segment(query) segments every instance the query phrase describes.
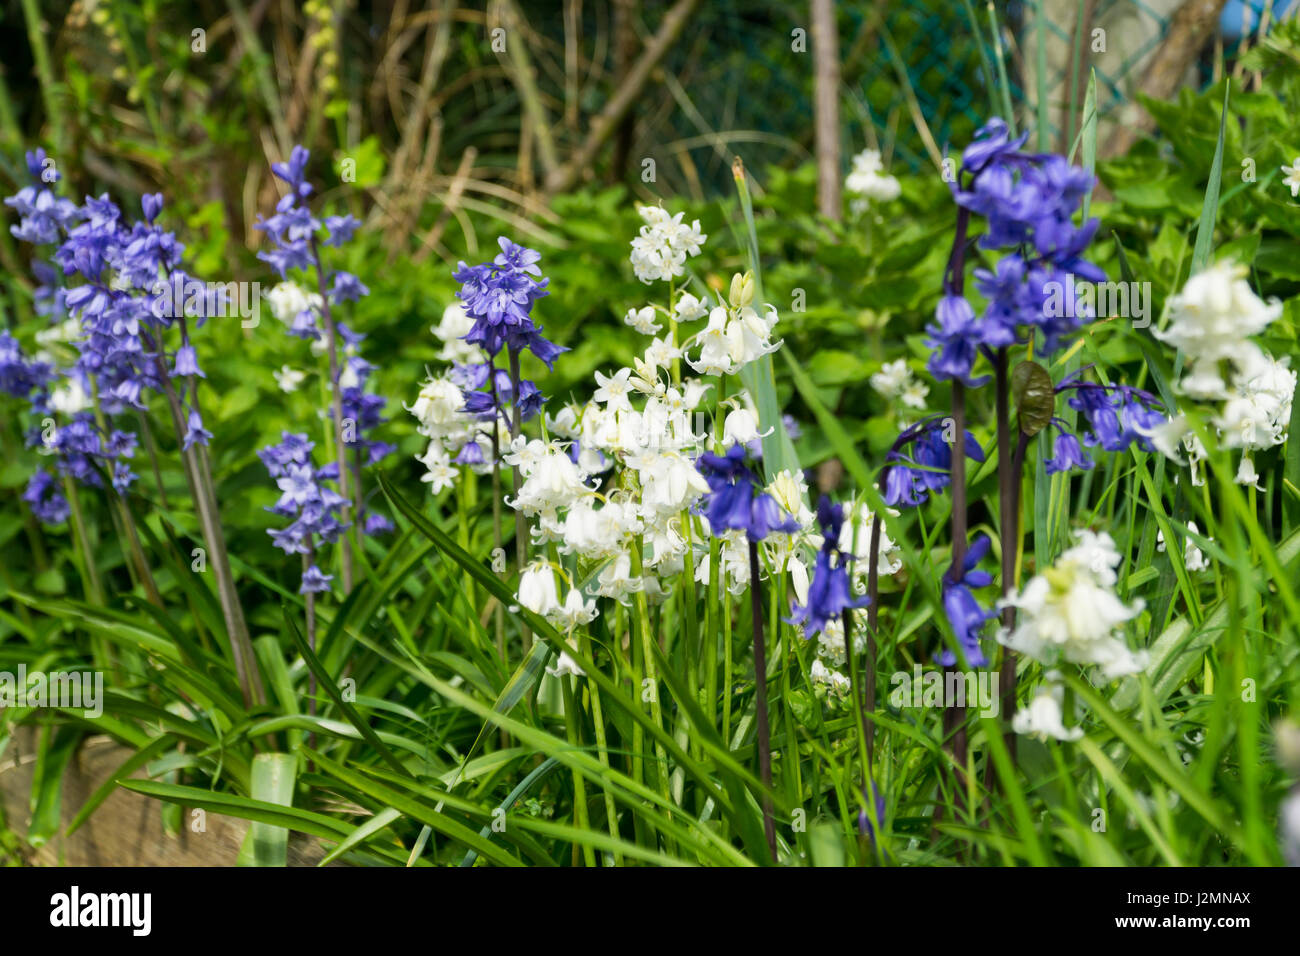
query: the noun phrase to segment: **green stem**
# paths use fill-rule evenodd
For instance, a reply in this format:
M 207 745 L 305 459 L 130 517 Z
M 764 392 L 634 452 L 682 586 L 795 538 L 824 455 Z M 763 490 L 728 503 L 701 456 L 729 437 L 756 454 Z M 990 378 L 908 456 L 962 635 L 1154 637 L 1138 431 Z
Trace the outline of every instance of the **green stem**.
M 103 589 L 87 534 L 86 526 L 76 483 L 70 476 L 64 476 L 65 494 L 70 506 L 71 525 L 79 559 L 80 568 L 88 599 L 92 604 L 103 606 L 105 602 Z
M 578 725 L 578 715 L 572 683 L 578 678 L 570 676 L 562 676 L 558 679 L 561 685 L 565 712 L 566 736 L 570 746 L 576 750 L 581 749 L 581 740 Z M 574 791 L 574 809 L 575 823 L 579 830 L 584 831 L 589 830 L 589 819 L 586 801 L 586 788 L 582 773 L 576 769 L 572 772 Z M 596 866 L 595 855 L 590 843 L 583 843 L 582 848 L 583 858 L 586 866 L 592 868 Z
M 593 727 L 598 760 L 606 770 L 610 769 L 610 764 L 600 691 L 595 682 L 587 682 L 591 703 Z M 607 827 L 611 837 L 615 840 L 619 839 L 617 809 L 612 792 L 606 784 L 602 787 L 607 819 Z M 579 647 L 583 654 L 594 660 L 589 637 L 584 631 L 579 638 Z M 613 855 L 615 866 L 623 866 L 623 858 L 620 850 L 614 848 Z

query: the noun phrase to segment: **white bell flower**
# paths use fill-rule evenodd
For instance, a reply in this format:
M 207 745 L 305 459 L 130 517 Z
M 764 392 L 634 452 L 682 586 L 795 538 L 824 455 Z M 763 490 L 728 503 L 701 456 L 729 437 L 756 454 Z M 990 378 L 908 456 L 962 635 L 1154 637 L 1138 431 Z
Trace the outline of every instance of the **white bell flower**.
M 526 515 L 532 516 L 549 509 L 567 506 L 589 491 L 577 466 L 557 443 L 551 443 L 545 454 L 531 464 L 529 473 L 520 487 L 513 501 L 507 499 L 507 504 Z
M 421 481 L 430 484 L 431 493 L 437 494 L 453 486 L 458 475 L 456 467 L 451 464 L 449 456 L 443 445 L 438 440 L 431 440 L 424 456 L 416 456 L 416 460 L 421 462 L 426 467 L 426 473 L 421 477 Z
M 639 309 L 633 308 L 628 310 L 624 318 L 624 323 L 642 334 L 653 335 L 657 334 L 662 328 L 656 321 L 656 312 L 654 306 L 646 306 Z
M 865 210 L 871 201 L 885 202 L 897 198 L 902 190 L 897 179 L 884 172 L 884 166 L 880 152 L 873 149 L 865 149 L 853 158 L 851 170 L 845 181 L 845 191 L 855 198 L 852 207 L 855 214 Z
M 578 588 L 570 588 L 563 604 L 549 613 L 546 618 L 553 624 L 561 629 L 568 630 L 587 624 L 594 620 L 598 615 L 595 600 L 586 599 Z
M 527 565 L 521 573 L 518 586 L 517 599 L 521 606 L 543 617 L 547 617 L 559 610 L 561 606 L 558 595 L 554 571 L 546 561 L 538 560 Z
M 443 344 L 438 356 L 441 361 L 452 364 L 476 364 L 486 360 L 486 355 L 477 344 L 466 342 L 463 338 L 473 329 L 474 321 L 459 302 L 452 302 L 445 307 L 441 321 L 430 330 Z
M 801 529 L 806 530 L 812 527 L 815 521 L 815 515 L 808 505 L 809 489 L 802 472 L 783 469 L 773 479 L 765 490 L 769 493 L 784 512 L 794 517 Z
M 273 316 L 286 324 L 291 324 L 303 312 L 309 309 L 320 310 L 323 301 L 319 293 L 310 293 L 292 281 L 286 281 L 277 284 L 265 294 Z
M 561 651 L 553 667 L 549 666 L 545 669 L 548 674 L 554 677 L 571 676 L 586 676 L 585 672 L 573 659 L 567 652 Z
M 1260 348 L 1248 338 L 1261 332 L 1281 314 L 1282 305 L 1276 299 L 1266 303 L 1255 294 L 1246 280 L 1247 270 L 1226 259 L 1191 277 L 1181 292 L 1170 300 L 1170 321 L 1167 329 L 1155 331 L 1157 338 L 1183 351 L 1189 362 L 1188 374 L 1179 384 L 1183 392 L 1197 398 L 1216 399 L 1229 397 L 1220 364 L 1226 360 L 1241 369 L 1260 362 Z
M 645 512 L 663 515 L 677 514 L 693 505 L 700 497 L 709 491 L 708 483 L 691 461 L 678 452 L 666 450 L 642 455 L 629 460 L 629 466 L 635 468 L 642 490 L 641 499 Z
M 421 435 L 432 438 L 445 436 L 464 427 L 467 418 L 463 415 L 464 395 L 460 387 L 445 377 L 432 377 L 422 384 L 416 401 L 406 409 L 419 421 L 418 431 Z
M 634 502 L 611 500 L 601 505 L 594 496 L 588 496 L 571 505 L 564 521 L 562 539 L 564 543 L 560 550 L 565 554 L 574 553 L 590 559 L 609 557 L 623 550 L 625 537 L 641 533 L 643 525 Z
M 674 307 L 674 316 L 676 321 L 680 323 L 694 321 L 705 316 L 709 310 L 707 300 L 702 300 L 689 293 L 681 293 Z
M 631 575 L 631 554 L 627 551 L 621 551 L 603 568 L 597 578 L 597 587 L 592 592 L 599 596 L 609 597 L 625 605 L 629 604 L 630 595 L 644 590 L 644 580 L 640 577 Z
M 1082 727 L 1067 728 L 1064 724 L 1059 688 L 1054 689 L 1040 689 L 1032 702 L 1012 717 L 1012 729 L 1017 734 L 1034 736 L 1041 740 L 1054 739 L 1064 741 L 1072 741 L 1080 739 L 1083 735 Z
M 838 671 L 828 668 L 822 660 L 819 658 L 814 660 L 810 667 L 809 676 L 813 683 L 825 687 L 827 691 L 837 697 L 842 697 L 851 691 L 851 682 L 847 677 Z
M 683 223 L 683 213 L 671 217 L 662 207 L 642 206 L 637 208 L 644 224 L 631 244 L 632 249 L 630 258 L 637 278 L 648 285 L 656 281 L 668 281 L 683 274 L 687 258 L 698 255 L 707 236 L 701 233 L 699 221 L 695 219 L 689 227 Z
M 294 369 L 285 363 L 278 371 L 273 371 L 273 377 L 278 387 L 285 393 L 291 393 L 297 390 L 306 379 L 306 372 Z
M 724 433 L 723 440 L 726 445 L 737 443 L 746 445 L 753 441 L 758 440 L 772 433 L 772 428 L 765 432 L 760 432 L 756 416 L 749 409 L 743 407 L 735 409 L 728 413 L 724 420 Z
M 1063 553 L 1054 565 L 1031 579 L 1020 594 L 1005 599 L 1001 604 L 1016 607 L 1020 612 L 1015 630 L 998 633 L 998 642 L 1044 663 L 1055 664 L 1060 659 L 1079 664 L 1099 666 L 1107 679 L 1138 673 L 1148 665 L 1146 651 L 1131 652 L 1122 638 L 1122 627 L 1140 613 L 1144 602 L 1125 605 L 1113 591 L 1117 580 L 1116 569 L 1121 559 L 1108 533 L 1076 532 L 1077 545 Z
M 1188 536 L 1185 540 L 1184 549 L 1184 566 L 1188 572 L 1192 573 L 1208 569 L 1211 565 L 1204 554 L 1196 544 L 1192 537 Z M 1166 551 L 1166 544 L 1164 535 L 1162 531 L 1157 531 L 1157 550 L 1162 553 Z M 1198 534 L 1199 530 L 1195 522 L 1188 522 L 1187 529 L 1194 534 Z
M 593 401 L 604 405 L 607 411 L 631 410 L 630 395 L 632 390 L 629 380 L 633 370 L 629 368 L 621 368 L 611 376 L 606 376 L 599 371 L 594 372 L 598 387 L 592 395 Z

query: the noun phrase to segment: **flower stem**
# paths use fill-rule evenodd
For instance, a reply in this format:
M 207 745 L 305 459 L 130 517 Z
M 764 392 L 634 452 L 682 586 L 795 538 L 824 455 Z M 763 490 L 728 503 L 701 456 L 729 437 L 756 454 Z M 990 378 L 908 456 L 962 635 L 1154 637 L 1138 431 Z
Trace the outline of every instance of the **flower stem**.
M 577 752 L 583 748 L 579 728 L 579 713 L 573 686 L 578 678 L 562 674 L 558 679 L 561 687 L 565 713 L 566 735 L 569 744 Z M 573 782 L 574 819 L 577 827 L 584 832 L 589 829 L 589 820 L 585 782 L 581 773 L 575 769 L 572 774 Z M 592 869 L 597 865 L 595 855 L 590 843 L 583 843 L 581 851 L 584 865 Z M 574 845 L 574 862 L 577 862 L 578 847 Z
M 490 436 L 492 452 L 492 500 L 494 553 L 500 553 L 503 545 L 502 516 L 502 500 L 500 464 L 501 460 L 499 434 L 499 419 L 494 416 Z M 494 616 L 496 641 L 498 654 L 502 661 L 506 660 L 503 607 L 498 602 Z M 488 379 L 494 406 L 499 416 L 499 398 L 493 366 L 489 371 Z M 500 734 L 504 745 L 506 735 L 504 729 Z
M 342 521 L 346 526 L 351 498 L 344 432 L 337 340 L 325 279 L 325 271 L 317 239 L 314 234 L 311 239 L 312 258 L 316 267 L 318 292 L 321 298 L 321 312 L 326 328 L 327 346 L 331 392 L 331 409 L 334 427 L 335 450 L 338 469 L 339 494 L 345 501 L 340 507 Z M 351 538 L 355 538 L 355 527 L 340 536 L 343 589 L 345 593 L 351 592 L 353 579 L 353 559 Z
M 952 415 L 954 436 L 951 453 L 951 483 L 953 502 L 951 522 L 952 534 L 952 549 L 949 576 L 952 583 L 960 583 L 964 575 L 963 565 L 967 546 L 967 520 L 965 434 L 965 386 L 960 380 L 954 380 L 952 384 Z M 960 803 L 967 747 L 964 706 L 955 706 L 945 712 L 953 732 L 952 753 L 958 773 L 955 790 Z
M 1001 537 L 1001 573 L 1003 598 L 1009 596 L 1015 588 L 1017 554 L 1020 541 L 1019 512 L 1019 496 L 1024 456 L 1028 438 L 1019 432 L 1016 452 L 1011 451 L 1011 434 L 1008 353 L 1004 346 L 995 356 L 999 498 Z M 1017 697 L 1016 686 L 1017 679 L 1015 654 L 1010 648 L 1004 647 L 999 678 L 1001 690 L 1000 712 L 1008 721 L 1015 710 Z M 1001 626 L 1009 631 L 1014 627 L 1016 614 L 1014 607 L 1007 605 L 1001 609 Z M 1010 732 L 1009 726 L 1003 737 L 1013 763 L 1016 756 L 1016 736 Z
M 87 597 L 90 603 L 100 606 L 104 605 L 105 601 L 102 585 L 89 541 L 77 486 L 71 476 L 64 476 L 65 495 L 70 505 L 71 525 L 80 559 L 82 574 Z
M 598 760 L 607 771 L 610 767 L 609 755 L 602 703 L 598 686 L 593 682 L 588 681 L 588 687 L 590 698 L 593 727 Z M 602 782 L 602 788 L 607 819 L 607 826 L 610 837 L 617 841 L 619 837 L 617 809 L 613 794 L 608 785 Z M 593 659 L 590 638 L 584 630 L 579 635 L 579 647 L 582 653 Z M 620 849 L 614 848 L 612 852 L 615 866 L 623 866 L 623 858 Z
M 316 651 L 316 634 L 317 628 L 315 600 L 315 592 L 309 590 L 304 594 L 306 639 L 309 647 L 314 655 Z M 307 702 L 309 715 L 314 717 L 316 713 L 316 679 L 314 671 L 308 670 L 308 697 Z M 302 564 L 304 575 L 315 562 L 316 558 L 314 546 L 308 544 L 308 550 L 302 557 Z
M 209 463 L 201 444 L 184 450 L 185 420 L 180 399 L 163 360 L 161 348 L 146 335 L 146 341 L 156 357 L 157 371 L 180 444 L 188 482 L 216 579 L 218 596 L 231 645 L 232 659 L 245 703 L 264 703 L 265 695 L 239 597 L 235 589 L 223 532 L 218 519 Z
M 521 429 L 520 386 L 521 382 L 519 351 L 513 348 L 508 348 L 509 368 L 512 386 L 512 414 L 510 422 L 510 433 L 512 440 L 519 436 Z M 527 561 L 527 535 L 526 518 L 522 511 L 516 511 L 515 521 L 516 555 L 518 568 L 522 571 Z M 521 483 L 519 469 L 512 469 L 514 494 L 518 494 Z
M 772 781 L 770 732 L 768 721 L 766 655 L 760 582 L 760 565 L 757 542 L 749 541 L 750 586 L 752 605 L 752 621 L 756 684 L 756 731 L 761 781 L 765 789 L 762 795 L 762 805 L 765 835 L 774 863 L 777 855 L 771 792 Z

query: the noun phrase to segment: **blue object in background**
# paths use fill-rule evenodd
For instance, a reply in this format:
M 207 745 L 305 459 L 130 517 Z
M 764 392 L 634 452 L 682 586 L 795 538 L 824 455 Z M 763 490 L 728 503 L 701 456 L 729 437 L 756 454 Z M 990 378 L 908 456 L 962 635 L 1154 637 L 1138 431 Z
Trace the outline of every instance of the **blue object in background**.
M 1225 40 L 1238 41 L 1245 35 L 1254 35 L 1265 9 L 1269 10 L 1269 28 L 1292 12 L 1298 0 L 1273 0 L 1270 7 L 1270 0 L 1228 0 L 1221 14 L 1220 21 L 1220 32 Z

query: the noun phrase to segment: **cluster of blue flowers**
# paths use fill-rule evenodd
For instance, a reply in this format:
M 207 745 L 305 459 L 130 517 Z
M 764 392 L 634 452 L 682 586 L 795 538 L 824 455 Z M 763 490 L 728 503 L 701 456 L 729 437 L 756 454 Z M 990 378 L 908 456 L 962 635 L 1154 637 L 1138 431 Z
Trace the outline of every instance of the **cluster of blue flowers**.
M 1167 417 L 1162 403 L 1148 392 L 1129 386 L 1117 384 L 1105 385 L 1085 381 L 1075 375 L 1055 386 L 1056 394 L 1072 393 L 1066 402 L 1082 415 L 1088 426 L 1081 440 L 1067 430 L 1065 422 L 1058 418 L 1051 423 L 1058 430 L 1054 442 L 1054 456 L 1045 462 L 1048 473 L 1090 469 L 1094 462 L 1083 452 L 1083 447 L 1097 447 L 1110 452 L 1125 451 L 1132 443 L 1149 452 L 1155 449 L 1148 435 L 1155 427 L 1164 423 Z
M 531 352 L 551 370 L 557 357 L 568 349 L 548 341 L 530 315 L 537 300 L 548 295 L 548 280 L 540 275 L 540 253 L 499 236 L 499 254 L 490 262 L 470 266 L 461 261 L 452 277 L 462 285 L 456 294 L 474 324 L 463 340 L 479 346 L 489 357 L 489 362 L 455 366 L 452 378 L 465 394 L 465 411 L 484 422 L 495 422 L 508 406 L 517 409 L 520 422 L 529 420 L 540 411 L 545 399 L 534 382 L 520 378 L 516 386 L 513 374 L 495 368 L 495 357 L 504 347 L 514 364 L 523 352 Z M 485 459 L 478 443 L 472 440 L 463 447 L 456 460 L 460 464 L 480 464 Z
M 271 236 L 275 249 L 258 252 L 258 258 L 269 263 L 281 278 L 285 279 L 290 268 L 308 271 L 318 265 L 319 253 L 318 246 L 339 247 L 350 241 L 360 222 L 350 215 L 326 217 L 323 226 L 327 233 L 322 236 L 322 223 L 312 215 L 307 202 L 315 187 L 304 179 L 311 152 L 301 145 L 293 147 L 288 163 L 272 163 L 272 172 L 289 186 L 289 190 L 277 205 L 275 214 L 266 219 L 260 219 L 255 228 Z M 327 294 L 332 304 L 354 301 L 368 294 L 368 290 L 355 275 L 342 271 L 335 271 L 329 274 Z M 320 330 L 305 328 L 298 330 L 304 337 L 317 338 Z
M 4 201 L 19 214 L 20 222 L 10 230 L 17 239 L 40 245 L 58 244 L 50 263 L 36 260 L 36 311 L 54 325 L 69 316 L 80 322 L 81 334 L 74 343 L 79 355 L 72 367 L 58 371 L 47 363 L 29 363 L 25 376 L 16 370 L 23 360 L 16 343 L 4 343 L 5 392 L 28 399 L 35 416 L 51 416 L 50 385 L 61 376 L 95 400 L 104 418 L 143 408 L 148 390 L 161 390 L 165 377 L 184 378 L 202 375 L 184 318 L 192 314 L 200 327 L 205 317 L 202 304 L 190 303 L 182 313 L 170 290 L 191 280 L 180 268 L 185 247 L 156 223 L 164 202 L 159 194 L 142 198 L 142 220 L 129 223 L 108 196 L 87 197 L 83 206 L 56 195 L 53 187 L 61 177 L 42 149 L 25 156 L 32 183 Z M 89 412 L 73 413 L 71 422 L 46 435 L 34 428 L 29 433 L 28 444 L 42 443 L 57 456 L 59 472 L 89 486 L 101 486 L 101 469 L 110 473 L 114 489 L 124 494 L 136 477 L 124 460 L 134 454 L 135 435 L 110 428 L 106 433 Z M 58 521 L 66 517 L 66 507 L 50 474 L 38 471 L 24 496 L 41 520 Z M 186 427 L 184 447 L 209 440 L 196 404 L 182 386 L 178 391 Z M 181 327 L 180 345 L 169 357 L 162 334 L 174 325 Z M 80 277 L 80 284 L 67 286 L 70 277 Z
M 805 606 L 793 605 L 789 623 L 803 626 L 806 640 L 823 631 L 829 622 L 838 618 L 846 611 L 866 606 L 870 601 L 867 596 L 853 597 L 848 572 L 848 562 L 852 557 L 839 549 L 844 517 L 842 507 L 823 495 L 818 502 L 817 519 L 823 538 L 823 542 L 816 559 Z M 846 646 L 852 654 L 851 637 L 846 627 Z
M 19 342 L 6 330 L 0 330 L 0 390 L 13 397 L 21 399 L 29 399 L 35 391 L 43 396 L 47 393 L 49 384 L 56 377 L 56 371 L 51 363 L 25 357 Z
M 1036 330 L 1041 336 L 1037 351 L 1050 356 L 1091 316 L 1086 308 L 1048 308 L 1053 289 L 1074 288 L 1067 276 L 1101 282 L 1105 274 L 1082 257 L 1097 228 L 1096 218 L 1076 226 L 1072 220 L 1092 182 L 1091 174 L 1056 155 L 1027 153 L 1021 150 L 1028 134 L 1012 139 L 1005 121 L 994 118 L 977 132 L 975 141 L 963 153 L 960 172 L 951 189 L 962 214 L 953 259 L 927 342 L 935 349 L 928 365 L 935 378 L 979 386 L 987 377 L 974 378 L 974 365 L 979 353 L 1024 341 Z M 970 214 L 983 217 L 988 227 L 977 243 L 981 249 L 1006 251 L 992 270 L 975 269 L 976 286 L 989 302 L 980 318 L 963 294 L 961 274 L 966 222 Z
M 81 218 L 81 210 L 70 200 L 57 196 L 51 187 L 61 179 L 53 162 L 42 148 L 26 152 L 25 161 L 32 184 L 21 188 L 14 196 L 5 199 L 5 203 L 20 215 L 20 225 L 11 227 L 11 233 L 20 240 L 35 245 L 45 245 L 59 242 L 66 231 Z
M 758 479 L 748 464 L 748 452 L 742 444 L 736 443 L 723 455 L 704 452 L 696 461 L 697 470 L 704 476 L 710 491 L 702 497 L 697 508 L 708 519 L 712 535 L 720 536 L 726 531 L 744 531 L 749 542 L 759 542 L 774 532 L 795 533 L 799 528 L 797 521 L 782 509 L 770 494 L 762 490 Z
M 340 270 L 326 270 L 319 251 L 324 247 L 339 248 L 351 241 L 360 221 L 350 215 L 324 217 L 323 222 L 314 217 L 307 202 L 316 190 L 305 178 L 311 151 L 300 145 L 294 147 L 287 162 L 272 163 L 272 173 L 290 187 L 270 218 L 260 219 L 255 227 L 270 237 L 274 248 L 258 252 L 258 258 L 270 264 L 282 280 L 290 269 L 317 270 L 329 307 L 357 301 L 369 294 L 369 290 L 354 274 Z M 341 345 L 344 356 L 340 369 L 339 395 L 343 419 L 355 427 L 344 431 L 343 442 L 356 451 L 361 465 L 372 465 L 396 450 L 394 445 L 370 437 L 387 419 L 383 414 L 387 399 L 366 389 L 375 367 L 358 353 L 365 336 L 352 330 L 346 323 L 333 318 L 336 346 Z M 325 334 L 315 309 L 307 307 L 296 315 L 288 331 L 294 336 L 317 341 Z M 380 513 L 370 512 L 361 527 L 370 535 L 392 530 L 392 522 Z M 338 480 L 337 466 L 333 466 L 332 479 Z
M 122 459 L 133 456 L 137 437 L 132 433 L 113 430 L 104 440 L 92 414 L 82 411 L 73 415 L 70 422 L 49 432 L 35 424 L 27 433 L 28 446 L 39 443 L 56 458 L 59 473 L 92 487 L 102 486 L 102 472 L 108 470 L 113 488 L 124 494 L 136 476 Z M 30 411 L 43 421 L 53 414 L 50 404 L 50 386 L 59 376 L 52 363 L 25 357 L 17 340 L 6 330 L 0 333 L 0 391 L 29 403 Z M 56 478 L 46 469 L 38 469 L 33 473 L 23 496 L 36 517 L 45 524 L 60 524 L 68 518 L 69 507 Z
M 995 118 L 983 126 L 965 152 L 952 191 L 958 210 L 955 238 L 934 320 L 927 328 L 932 353 L 927 367 L 936 378 L 976 388 L 989 379 L 974 373 L 980 355 L 999 362 L 1000 373 L 1007 371 L 1002 349 L 1032 341 L 1036 355 L 1049 356 L 1062 347 L 1093 314 L 1086 299 L 1065 304 L 1062 297 L 1074 294 L 1076 280 L 1102 282 L 1106 275 L 1084 257 L 1099 224 L 1095 218 L 1076 225 L 1074 218 L 1093 183 L 1092 174 L 1057 155 L 1024 152 L 1027 134 L 1013 139 L 1005 122 Z M 1068 403 L 1087 424 L 1079 436 L 1070 432 L 1063 418 L 1051 417 L 1049 426 L 1056 431 L 1053 456 L 1044 463 L 1049 474 L 1093 467 L 1085 446 L 1120 452 L 1134 443 L 1151 451 L 1150 430 L 1165 420 L 1160 402 L 1146 392 L 1128 387 L 1085 382 L 1078 373 L 1056 386 L 1053 394 L 1069 393 Z M 953 449 L 945 418 L 931 418 L 905 430 L 886 456 L 884 500 L 891 505 L 918 505 L 951 483 Z M 992 576 L 977 567 L 990 548 L 988 537 L 979 537 L 943 576 L 943 608 L 969 665 L 986 664 L 978 636 L 995 613 L 981 608 L 972 591 L 990 585 Z M 986 228 L 975 245 L 1001 254 L 991 268 L 974 268 L 975 286 L 988 303 L 979 317 L 963 292 L 968 229 L 973 216 L 983 218 Z M 962 437 L 965 457 L 984 462 L 984 453 L 968 431 Z M 957 654 L 946 648 L 938 659 L 947 667 L 957 663 Z M 964 520 L 953 531 L 964 536 Z
M 294 519 L 287 527 L 268 531 L 277 547 L 289 554 L 309 555 L 309 563 L 302 576 L 300 593 L 316 593 L 328 591 L 332 576 L 321 573 L 315 559 L 318 544 L 334 542 L 348 527 L 340 518 L 347 501 L 325 483 L 338 481 L 337 462 L 316 469 L 310 456 L 315 445 L 303 434 L 284 432 L 280 443 L 263 448 L 257 453 L 281 491 L 280 499 L 267 509 L 275 514 Z

